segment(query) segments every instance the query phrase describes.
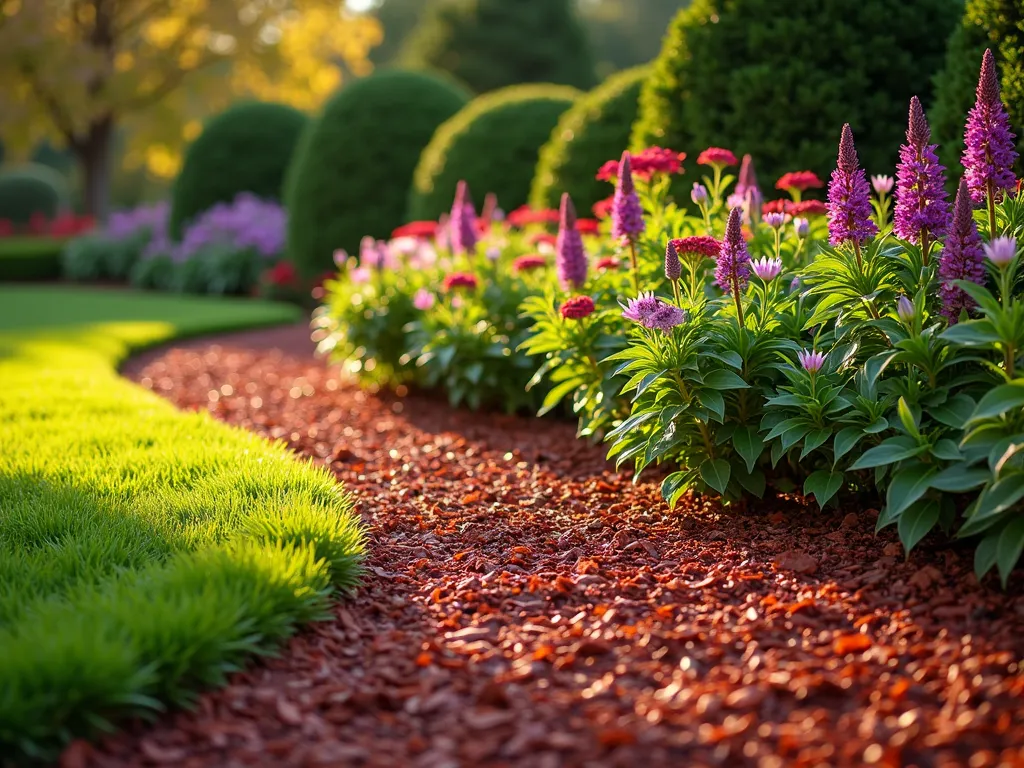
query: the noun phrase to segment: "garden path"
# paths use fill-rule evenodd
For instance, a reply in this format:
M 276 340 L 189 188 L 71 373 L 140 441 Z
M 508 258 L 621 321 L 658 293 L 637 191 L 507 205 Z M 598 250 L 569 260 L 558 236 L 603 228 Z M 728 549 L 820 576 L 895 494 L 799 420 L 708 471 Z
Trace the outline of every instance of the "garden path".
M 660 501 L 656 481 L 635 484 L 605 464 L 602 449 L 575 440 L 572 424 L 454 410 L 434 398 L 363 393 L 311 355 L 304 327 L 187 343 L 130 362 L 125 373 L 185 408 L 206 409 L 219 419 L 287 442 L 296 452 L 330 468 L 354 495 L 371 538 L 366 578 L 357 594 L 337 605 L 333 619 L 305 630 L 282 655 L 237 674 L 228 688 L 202 696 L 195 712 L 170 715 L 155 726 L 131 728 L 94 749 L 76 743 L 65 755 L 64 766 L 296 766 L 486 766 L 864 765 L 1018 765 L 1024 763 L 1024 580 L 1018 574 L 1004 593 L 992 579 L 979 586 L 971 572 L 970 550 L 922 545 L 907 562 L 891 531 L 874 536 L 875 509 L 820 512 L 783 498 L 738 510 L 686 498 L 673 513 Z

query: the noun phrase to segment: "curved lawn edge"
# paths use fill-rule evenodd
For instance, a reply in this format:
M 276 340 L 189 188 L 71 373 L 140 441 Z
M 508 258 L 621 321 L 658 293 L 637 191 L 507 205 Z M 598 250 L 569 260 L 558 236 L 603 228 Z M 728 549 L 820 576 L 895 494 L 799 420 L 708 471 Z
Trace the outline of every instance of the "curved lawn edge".
M 363 551 L 363 534 L 349 501 L 332 476 L 255 435 L 217 423 L 206 414 L 180 412 L 157 396 L 120 377 L 115 369 L 133 352 L 180 338 L 295 322 L 302 314 L 288 305 L 69 288 L 0 286 L 0 579 L 0 753 L 23 760 L 52 760 L 70 739 L 95 736 L 127 717 L 149 717 L 170 706 L 188 705 L 200 689 L 218 685 L 252 654 L 270 652 L 301 624 L 327 615 L 331 590 L 354 585 Z

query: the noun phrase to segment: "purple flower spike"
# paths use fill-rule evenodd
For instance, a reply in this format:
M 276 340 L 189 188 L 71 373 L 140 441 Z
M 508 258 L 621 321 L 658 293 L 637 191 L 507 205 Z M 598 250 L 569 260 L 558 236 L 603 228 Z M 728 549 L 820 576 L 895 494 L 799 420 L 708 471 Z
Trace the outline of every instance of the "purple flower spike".
M 894 215 L 894 230 L 897 236 L 919 246 L 926 239 L 932 242 L 945 234 L 948 228 L 950 212 L 945 189 L 944 167 L 939 164 L 936 152 L 937 145 L 930 143 L 930 129 L 918 97 L 913 96 L 910 103 L 908 129 L 906 133 L 907 143 L 901 146 L 897 177 L 896 200 Z
M 837 168 L 833 171 L 828 192 L 829 238 L 831 245 L 836 246 L 849 242 L 859 245 L 877 234 L 877 228 L 871 218 L 872 210 L 870 199 L 870 190 L 864 170 L 860 169 L 852 134 L 849 124 L 844 124 L 842 131 L 837 163 Z
M 751 154 L 745 154 L 742 159 L 738 180 L 734 192 L 742 202 L 749 215 L 755 215 L 759 212 L 764 201 L 763 195 L 759 187 Z
M 682 267 L 676 247 L 673 241 L 669 240 L 666 247 L 665 260 L 664 264 L 666 278 L 670 281 L 676 281 L 680 279 L 682 271 Z
M 802 367 L 809 373 L 814 374 L 821 370 L 825 361 L 825 355 L 816 351 L 806 351 L 802 350 L 798 352 L 798 359 Z
M 577 231 L 577 218 L 574 206 L 568 193 L 564 193 L 561 198 L 559 231 L 556 240 L 556 272 L 562 289 L 579 288 L 585 283 L 587 275 L 587 261 L 581 234 Z
M 449 234 L 451 249 L 455 254 L 470 254 L 475 250 L 477 241 L 476 230 L 476 212 L 469 192 L 468 185 L 465 181 L 459 181 L 449 221 Z
M 729 217 L 724 240 L 722 242 L 715 270 L 715 275 L 718 286 L 727 294 L 731 295 L 735 292 L 741 292 L 748 282 L 750 270 L 749 266 L 750 258 L 746 243 L 742 234 L 742 211 L 738 208 L 733 208 Z
M 984 246 L 984 252 L 986 257 L 994 264 L 1001 269 L 1009 265 L 1017 255 L 1017 243 L 1015 238 L 1007 236 L 995 238 Z
M 943 305 L 941 312 L 951 324 L 956 322 L 963 310 L 970 310 L 976 305 L 971 297 L 953 283 L 958 280 L 970 281 L 980 285 L 984 285 L 986 274 L 983 257 L 982 242 L 972 215 L 970 193 L 966 180 L 962 178 L 955 200 L 951 227 L 939 259 L 938 275 L 942 282 L 939 293 Z
M 766 283 L 771 281 L 778 277 L 782 270 L 782 259 L 777 257 L 762 257 L 761 259 L 752 261 L 751 266 L 755 275 Z
M 620 163 L 620 170 L 613 199 L 611 218 L 612 218 L 612 235 L 615 240 L 633 242 L 644 230 L 644 224 L 642 208 L 633 183 L 631 157 L 628 151 L 623 153 Z
M 1011 132 L 1009 118 L 1000 96 L 1000 87 L 994 59 L 991 50 L 986 49 L 976 92 L 976 102 L 969 112 L 965 133 L 965 149 L 961 158 L 973 204 L 979 205 L 985 201 L 990 191 L 997 201 L 1004 191 L 1014 188 L 1016 182 L 1012 169 L 1017 157 L 1014 145 L 1015 135 Z

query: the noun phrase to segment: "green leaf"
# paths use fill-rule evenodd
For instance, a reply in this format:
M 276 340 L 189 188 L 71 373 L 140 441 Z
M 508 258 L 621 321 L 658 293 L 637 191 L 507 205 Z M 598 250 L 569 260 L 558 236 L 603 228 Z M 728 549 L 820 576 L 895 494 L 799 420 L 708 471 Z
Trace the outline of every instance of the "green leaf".
M 897 408 L 899 417 L 901 422 L 908 433 L 915 438 L 919 438 L 920 434 L 916 421 L 904 397 L 901 396 L 898 401 Z
M 941 338 L 951 343 L 967 346 L 975 346 L 988 345 L 1000 341 L 1000 337 L 991 322 L 987 320 L 970 320 L 953 325 L 941 334 Z
M 930 483 L 931 487 L 941 491 L 953 493 L 962 493 L 981 486 L 992 477 L 987 469 L 976 468 L 972 469 L 965 463 L 958 463 L 948 467 L 931 478 Z
M 931 418 L 946 426 L 960 430 L 970 417 L 975 407 L 973 399 L 965 395 L 959 394 L 948 399 L 943 405 L 929 408 L 928 413 Z
M 853 470 L 867 469 L 892 464 L 916 455 L 923 450 L 911 437 L 900 436 L 888 439 L 879 445 L 870 449 L 861 456 L 849 469 Z
M 866 434 L 877 434 L 889 428 L 889 423 L 887 419 L 883 417 L 880 417 L 862 430 Z
M 917 543 L 932 530 L 939 518 L 940 508 L 938 502 L 932 498 L 918 502 L 905 511 L 899 519 L 897 531 L 908 556 Z
M 693 476 L 692 471 L 679 471 L 671 474 L 664 479 L 661 486 L 661 493 L 662 497 L 669 505 L 672 510 L 680 497 L 690 486 Z
M 894 475 L 888 487 L 886 499 L 886 508 L 890 519 L 895 519 L 905 510 L 922 497 L 929 487 L 931 477 L 935 472 L 934 468 L 918 463 L 902 469 Z
M 707 409 L 718 416 L 720 420 L 724 419 L 725 413 L 725 406 L 724 399 L 720 392 L 714 389 L 703 389 L 698 392 L 698 401 Z
M 1018 516 L 1005 527 L 1000 535 L 997 546 L 997 565 L 1003 587 L 1006 587 L 1009 576 L 1024 550 L 1024 517 Z
M 718 369 L 711 372 L 704 377 L 704 385 L 717 390 L 744 389 L 749 388 L 749 386 L 740 376 L 733 372 L 726 369 Z
M 764 442 L 756 430 L 750 427 L 741 427 L 736 430 L 733 436 L 733 447 L 746 463 L 747 471 L 752 473 L 756 463 L 764 448 Z
M 817 429 L 809 432 L 804 438 L 803 445 L 803 449 L 800 455 L 800 461 L 802 461 L 813 451 L 825 443 L 832 433 L 830 429 Z
M 980 581 L 991 569 L 996 563 L 998 555 L 998 544 L 1000 537 L 1000 531 L 990 533 L 981 539 L 975 551 L 974 564 L 975 574 Z
M 834 455 L 834 464 L 836 463 L 852 449 L 863 436 L 863 431 L 857 427 L 846 427 L 836 434 L 833 447 Z
M 724 494 L 729 482 L 731 470 L 729 462 L 723 459 L 707 459 L 701 465 L 699 469 L 700 474 L 705 483 L 720 493 Z
M 1002 478 L 986 488 L 978 498 L 973 512 L 967 524 L 976 524 L 982 521 L 996 517 L 1010 508 L 1024 497 L 1024 472 L 1015 472 Z
M 805 481 L 803 491 L 805 496 L 812 495 L 822 509 L 838 492 L 844 483 L 844 473 L 835 471 L 819 470 L 811 474 Z
M 944 438 L 937 441 L 931 450 L 932 455 L 939 459 L 946 461 L 960 461 L 963 457 L 959 449 L 954 441 L 948 438 Z
M 1024 406 L 1024 381 L 1018 379 L 1014 381 L 997 387 L 986 394 L 977 405 L 968 422 L 972 423 L 984 419 L 1000 416 L 1013 409 Z
M 756 469 L 751 473 L 747 473 L 743 471 L 744 467 L 738 467 L 735 473 L 735 478 L 740 485 L 749 493 L 757 498 L 762 498 L 766 487 L 766 479 L 764 474 L 760 469 Z

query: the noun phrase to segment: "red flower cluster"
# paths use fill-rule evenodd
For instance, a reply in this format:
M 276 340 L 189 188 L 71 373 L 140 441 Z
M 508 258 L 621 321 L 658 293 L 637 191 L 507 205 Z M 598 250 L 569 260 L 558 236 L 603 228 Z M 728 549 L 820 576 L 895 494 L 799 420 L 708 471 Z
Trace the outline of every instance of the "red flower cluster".
M 828 212 L 826 204 L 817 200 L 805 200 L 798 203 L 784 199 L 776 199 L 763 204 L 761 210 L 763 215 L 771 213 L 785 213 L 795 217 L 811 217 L 824 215 Z
M 620 262 L 613 257 L 601 257 L 596 263 L 596 269 L 601 270 L 616 269 L 620 266 Z
M 279 262 L 267 271 L 266 276 L 267 280 L 273 285 L 281 287 L 292 286 L 296 283 L 297 277 L 297 272 L 294 265 L 289 261 L 284 260 Z
M 701 152 L 696 162 L 701 165 L 716 165 L 727 166 L 736 165 L 738 161 L 734 153 L 727 149 L 715 147 L 711 147 Z
M 585 219 L 577 219 L 576 226 L 577 231 L 583 234 L 591 235 L 599 233 L 600 222 L 595 219 L 583 218 Z
M 683 258 L 688 255 L 695 255 L 704 258 L 717 258 L 721 250 L 721 246 L 718 240 L 710 236 L 692 236 L 687 238 L 673 239 L 671 242 L 680 258 Z
M 682 162 L 686 157 L 686 153 L 677 153 L 672 150 L 659 147 L 651 147 L 631 156 L 632 174 L 634 178 L 648 181 L 654 175 L 659 173 L 672 174 L 682 173 Z M 596 178 L 602 181 L 614 181 L 619 175 L 619 160 L 609 160 L 599 169 Z
M 544 243 L 554 246 L 557 240 L 556 235 L 545 232 L 536 232 L 530 234 L 526 239 L 529 244 L 535 246 Z
M 8 219 L 0 219 L 0 237 L 5 237 L 24 234 L 35 236 L 46 236 L 60 238 L 67 238 L 80 235 L 92 230 L 95 226 L 95 219 L 91 216 L 80 216 L 73 213 L 61 214 L 51 220 L 47 220 L 44 214 L 36 212 L 31 215 L 28 224 L 20 228 Z
M 512 227 L 521 228 L 533 224 L 557 224 L 559 221 L 559 211 L 550 209 L 533 209 L 527 204 L 516 209 L 509 213 L 506 219 L 507 223 Z
M 435 237 L 438 226 L 438 223 L 434 221 L 413 221 L 396 228 L 392 233 L 392 238 L 398 238 L 407 237 L 425 239 L 431 239 Z
M 603 200 L 599 201 L 592 206 L 592 211 L 599 220 L 607 219 L 610 215 L 613 204 L 614 195 Z
M 561 306 L 560 311 L 563 318 L 568 319 L 577 320 L 585 318 L 595 311 L 595 305 L 593 299 L 589 296 L 575 296 L 566 300 Z
M 458 288 L 467 288 L 471 290 L 476 289 L 478 282 L 476 276 L 471 273 L 460 272 L 450 274 L 446 276 L 443 282 L 443 288 L 447 293 Z
M 799 191 L 803 191 L 813 188 L 822 188 L 824 185 L 823 181 L 813 172 L 808 170 L 803 171 L 789 172 L 783 175 L 776 183 L 775 188 L 781 190 L 787 190 L 794 189 Z
M 515 259 L 512 266 L 514 271 L 519 272 L 528 271 L 546 266 L 547 262 L 544 256 L 537 254 L 530 254 L 521 256 Z

